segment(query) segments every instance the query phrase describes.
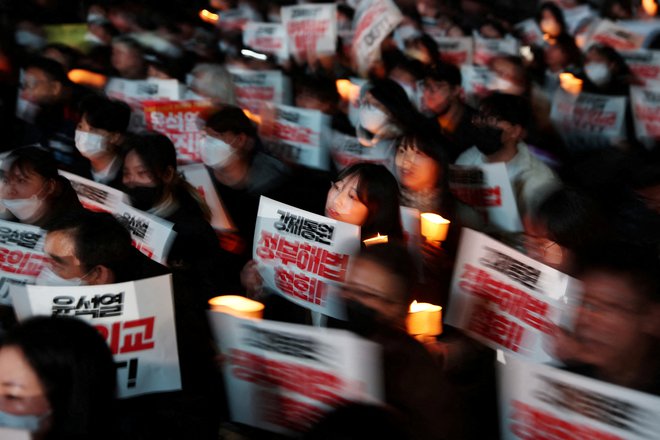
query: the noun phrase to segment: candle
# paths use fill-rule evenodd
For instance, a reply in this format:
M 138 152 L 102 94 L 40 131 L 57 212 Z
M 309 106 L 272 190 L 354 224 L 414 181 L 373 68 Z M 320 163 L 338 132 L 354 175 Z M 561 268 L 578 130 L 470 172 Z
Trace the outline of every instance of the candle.
M 355 102 L 359 97 L 360 87 L 354 84 L 350 80 L 344 79 L 340 79 L 336 81 L 336 87 L 339 94 L 344 101 Z
M 577 95 L 581 92 L 582 88 L 583 81 L 581 79 L 577 78 L 572 74 L 567 72 L 563 72 L 565 73 L 560 73 L 559 77 L 560 81 L 560 85 L 562 89 L 569 93 Z
M 209 304 L 211 307 L 211 311 L 226 313 L 240 318 L 253 319 L 261 319 L 263 315 L 264 304 L 242 296 L 234 295 L 225 295 L 213 298 L 209 300 Z
M 262 118 L 258 115 L 253 113 L 247 109 L 242 109 L 244 114 L 252 121 L 256 123 L 257 124 L 261 124 L 262 120 Z
M 642 7 L 648 16 L 653 17 L 657 14 L 658 6 L 656 2 L 656 0 L 642 0 Z
M 369 246 L 377 244 L 388 243 L 388 237 L 387 235 L 383 235 L 381 236 L 378 232 L 377 236 L 375 236 L 371 238 L 363 240 L 363 242 L 365 246 Z
M 417 301 L 413 301 L 410 306 L 407 318 L 407 330 L 410 335 L 422 337 L 430 337 L 438 335 L 442 333 L 442 329 L 441 314 L 442 308 L 439 306 L 426 303 L 417 303 Z
M 429 241 L 434 241 L 441 242 L 446 240 L 450 221 L 437 214 L 431 213 L 421 213 L 421 235 L 425 237 Z
M 211 12 L 205 9 L 204 9 L 199 13 L 199 17 L 204 21 L 211 24 L 216 24 L 219 19 L 219 15 Z
M 107 77 L 103 75 L 86 70 L 82 69 L 72 69 L 68 74 L 69 80 L 74 83 L 101 89 L 105 87 L 107 81 Z

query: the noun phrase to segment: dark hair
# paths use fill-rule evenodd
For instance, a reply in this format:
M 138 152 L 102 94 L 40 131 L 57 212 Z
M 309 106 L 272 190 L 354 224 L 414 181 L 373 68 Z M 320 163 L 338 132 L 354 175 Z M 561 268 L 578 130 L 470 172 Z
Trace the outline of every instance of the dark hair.
M 392 120 L 404 133 L 409 132 L 415 129 L 415 125 L 419 123 L 423 118 L 410 101 L 404 89 L 396 82 L 390 79 L 377 79 L 367 83 L 363 89 L 362 95 L 369 93 L 379 102 L 385 107 Z
M 65 68 L 58 61 L 43 57 L 35 57 L 28 60 L 24 66 L 24 71 L 31 68 L 41 70 L 51 81 L 59 82 L 64 86 L 68 86 L 70 83 Z
M 59 43 L 50 43 L 41 49 L 42 54 L 49 50 L 56 50 L 59 54 L 65 58 L 65 62 L 66 64 L 62 66 L 67 70 L 71 69 L 77 66 L 78 62 L 82 56 L 80 51 L 72 47 L 65 44 Z
M 500 120 L 506 121 L 514 125 L 518 125 L 524 128 L 528 127 L 530 123 L 531 113 L 531 107 L 529 101 L 525 98 L 520 96 L 498 92 L 494 92 L 482 100 L 480 106 L 479 110 L 482 115 L 489 117 L 494 117 Z
M 538 11 L 536 15 L 536 19 L 537 23 L 541 23 L 543 12 L 546 11 L 550 12 L 559 25 L 561 29 L 559 34 L 563 34 L 567 32 L 567 28 L 565 20 L 563 11 L 554 3 L 550 1 L 546 1 L 539 6 Z
M 417 281 L 417 269 L 413 259 L 404 243 L 400 242 L 390 242 L 363 247 L 357 258 L 371 261 L 386 269 L 391 274 L 401 280 L 403 286 L 405 286 L 404 301 L 407 305 L 410 301 L 413 287 Z
M 131 37 L 123 35 L 119 35 L 113 39 L 112 44 L 122 44 L 143 55 L 146 49 L 135 39 Z
M 33 172 L 48 180 L 57 179 L 59 176 L 57 164 L 51 152 L 41 147 L 33 146 L 27 146 L 12 150 L 3 161 L 2 169 L 3 173 L 12 169 L 16 169 L 24 173 L 29 172 Z
M 327 76 L 319 75 L 314 75 L 302 74 L 298 76 L 294 82 L 296 93 L 296 95 L 306 94 L 324 102 L 328 102 L 335 106 L 339 104 L 340 98 L 335 81 Z
M 390 240 L 403 240 L 403 232 L 400 217 L 399 188 L 396 179 L 388 169 L 381 165 L 369 163 L 356 163 L 346 168 L 340 172 L 335 181 L 339 181 L 354 176 L 358 177 L 357 190 L 358 198 L 368 209 L 368 214 L 366 222 L 361 228 L 362 238 L 370 238 L 378 233 L 388 236 Z
M 107 421 L 113 419 L 113 408 L 116 389 L 116 372 L 112 354 L 105 340 L 97 330 L 79 319 L 63 317 L 35 317 L 25 321 L 10 331 L 3 342 L 3 347 L 14 346 L 20 349 L 30 365 L 35 371 L 45 389 L 45 393 L 52 409 L 52 426 L 46 438 L 61 439 L 75 439 L 96 438 L 100 432 L 107 432 Z
M 129 231 L 116 219 L 111 214 L 85 211 L 76 215 L 68 215 L 56 220 L 49 232 L 60 231 L 67 233 L 73 242 L 75 247 L 74 255 L 80 261 L 84 271 L 88 271 L 99 265 L 104 266 L 111 270 L 116 278 L 123 279 L 117 275 L 133 253 L 132 240 Z
M 602 44 L 594 44 L 589 47 L 588 52 L 593 50 L 606 59 L 610 62 L 614 64 L 615 67 L 612 73 L 618 78 L 621 78 L 623 76 L 631 75 L 631 71 L 628 65 L 625 60 L 620 53 L 610 46 Z
M 440 62 L 430 67 L 426 70 L 425 78 L 435 81 L 441 82 L 445 82 L 454 87 L 462 85 L 462 78 L 460 70 L 458 67 L 452 64 L 444 62 Z
M 237 134 L 244 134 L 252 138 L 257 138 L 258 136 L 257 129 L 255 125 L 245 114 L 242 109 L 234 106 L 226 106 L 211 115 L 206 119 L 206 126 L 219 133 L 230 132 Z
M 96 95 L 89 95 L 80 103 L 80 112 L 83 116 L 89 125 L 95 128 L 109 131 L 115 133 L 125 133 L 129 125 L 131 114 L 131 109 L 126 103 L 119 101 Z
M 574 38 L 569 35 L 564 33 L 555 38 L 554 45 L 558 47 L 568 58 L 567 66 L 581 67 L 583 63 L 583 55 L 581 51 L 576 44 Z
M 405 136 L 399 144 L 399 148 L 408 149 L 415 148 L 438 163 L 441 171 L 438 177 L 437 187 L 445 189 L 448 184 L 448 166 L 449 162 L 447 157 L 447 153 L 450 142 L 441 132 L 427 129 L 417 131 Z

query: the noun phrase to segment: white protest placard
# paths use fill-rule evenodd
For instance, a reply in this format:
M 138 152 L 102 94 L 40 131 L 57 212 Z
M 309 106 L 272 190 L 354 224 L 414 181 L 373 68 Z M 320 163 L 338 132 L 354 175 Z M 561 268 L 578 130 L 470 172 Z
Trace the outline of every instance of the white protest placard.
M 493 82 L 495 78 L 495 73 L 485 66 L 464 65 L 460 66 L 462 80 L 462 86 L 464 90 L 466 102 L 478 108 L 479 101 L 486 96 L 491 93 L 489 87 Z
M 11 286 L 10 293 L 17 317 L 21 321 L 32 316 L 72 316 L 82 319 L 95 327 L 105 338 L 114 356 L 117 365 L 118 395 L 123 398 L 149 393 L 181 390 L 181 384 L 172 295 L 171 274 L 132 282 L 90 286 Z
M 465 64 L 470 65 L 473 63 L 474 51 L 474 42 L 472 37 L 449 37 L 444 36 L 440 37 L 435 37 L 434 39 L 438 46 L 441 61 L 459 66 Z
M 33 438 L 31 432 L 27 430 L 23 430 L 8 428 L 0 427 L 0 437 L 4 440 L 30 440 Z
M 392 0 L 361 0 L 357 6 L 353 20 L 354 37 L 353 38 L 353 57 L 360 75 L 365 76 L 369 68 L 374 62 L 380 58 L 380 43 L 396 28 L 403 18 L 399 9 Z
M 362 162 L 380 164 L 387 167 L 390 171 L 394 171 L 395 142 L 382 142 L 372 147 L 363 146 L 356 137 L 333 131 L 330 149 L 331 156 L 338 170 L 345 168 L 355 163 Z
M 360 227 L 334 220 L 293 207 L 262 196 L 260 202 L 255 230 L 253 255 L 265 287 L 274 291 L 291 301 L 316 312 L 339 318 L 343 317 L 343 305 L 338 296 L 338 287 L 345 281 L 348 265 L 352 255 L 357 254 L 360 248 Z
M 514 26 L 515 30 L 519 33 L 522 43 L 526 45 L 533 45 L 540 46 L 544 45 L 544 35 L 537 23 L 535 19 L 529 18 L 518 23 Z
M 116 211 L 110 212 L 130 231 L 133 242 L 133 246 L 145 255 L 157 262 L 163 264 L 167 264 L 167 256 L 177 233 L 173 230 L 174 224 L 159 217 L 144 212 L 124 203 L 118 206 Z
M 318 55 L 335 54 L 337 37 L 336 4 L 332 3 L 324 4 L 307 4 L 280 7 L 281 20 L 288 37 L 288 45 L 290 53 L 298 62 L 306 62 Z
M 538 362 L 545 362 L 553 359 L 544 347 L 545 338 L 552 333 L 554 323 L 566 327 L 573 325 L 570 314 L 576 298 L 571 277 L 536 261 L 513 249 L 483 234 L 470 229 L 463 228 L 451 285 L 449 305 L 445 322 L 461 329 L 490 347 L 508 351 Z
M 495 57 L 499 55 L 519 55 L 519 41 L 508 35 L 504 38 L 498 39 L 483 38 L 476 32 L 473 34 L 474 38 L 474 64 L 486 66 Z
M 601 20 L 591 34 L 586 47 L 596 43 L 610 46 L 618 51 L 628 51 L 642 48 L 645 36 L 634 32 L 625 28 L 619 24 L 608 20 Z
M 381 403 L 383 399 L 380 347 L 347 331 L 267 321 L 241 319 L 223 313 L 209 312 L 209 316 L 216 340 L 226 358 L 224 373 L 231 417 L 234 421 L 283 434 L 292 434 L 306 431 L 326 413 L 331 409 L 350 402 Z
M 228 231 L 237 230 L 228 214 L 214 186 L 208 171 L 206 167 L 202 164 L 191 164 L 179 167 L 179 171 L 183 174 L 184 178 L 197 190 L 204 199 L 208 206 L 211 212 L 211 219 L 210 223 L 213 228 L 218 231 Z
M 133 246 L 150 258 L 162 264 L 166 264 L 169 250 L 177 234 L 173 229 L 174 224 L 161 218 L 144 212 L 130 206 L 128 202 L 128 196 L 124 193 L 113 188 L 67 172 L 60 171 L 60 174 L 69 179 L 81 203 L 85 208 L 99 212 L 107 212 L 115 216 L 130 232 L 133 242 Z
M 620 26 L 634 33 L 643 36 L 642 47 L 648 47 L 655 37 L 660 34 L 660 21 L 656 18 L 651 19 L 641 18 L 643 19 L 623 20 L 616 21 Z
M 46 260 L 46 256 L 44 252 L 44 244 L 46 231 L 36 226 L 0 220 L 0 304 L 7 305 L 12 304 L 9 295 L 10 286 L 17 285 L 32 284 L 38 276 Z
M 567 30 L 569 34 L 573 35 L 586 23 L 590 22 L 594 17 L 598 17 L 598 12 L 593 9 L 587 4 L 583 5 L 579 5 L 571 8 L 567 8 L 563 10 Z
M 248 22 L 254 19 L 253 15 L 248 8 L 241 8 L 237 8 L 221 11 L 219 15 L 219 19 L 217 22 L 217 26 L 224 31 L 233 32 L 242 30 Z
M 516 232 L 522 231 L 522 225 L 516 200 L 506 168 L 505 163 L 499 162 L 472 166 L 450 165 L 449 183 L 451 191 L 459 201 L 471 207 L 484 216 L 485 223 L 501 231 Z
M 648 440 L 657 439 L 660 432 L 660 397 L 610 384 L 545 365 L 536 364 L 509 356 L 504 356 L 505 364 L 498 363 L 498 382 L 502 440 L 526 439 L 611 440 Z
M 59 170 L 59 174 L 66 178 L 70 183 L 77 195 L 79 200 L 84 207 L 89 210 L 99 212 L 115 212 L 121 204 L 128 203 L 129 199 L 127 195 L 121 191 L 104 184 L 99 183 L 65 171 Z
M 316 169 L 329 170 L 329 145 L 331 133 L 330 117 L 317 110 L 312 110 L 274 104 L 264 104 L 261 112 L 262 122 L 258 128 L 265 147 L 273 155 L 285 161 Z
M 635 77 L 645 83 L 652 81 L 660 81 L 660 51 L 656 50 L 652 50 L 641 49 L 639 50 L 619 52 L 624 59 Z
M 289 55 L 286 30 L 284 26 L 279 23 L 248 22 L 243 32 L 243 44 L 253 50 L 261 53 L 274 55 L 280 63 L 287 60 Z
M 637 139 L 647 147 L 652 148 L 660 138 L 660 90 L 648 88 L 636 87 L 631 87 L 630 92 L 632 110 L 634 117 L 635 130 Z
M 550 119 L 569 147 L 575 150 L 593 148 L 599 148 L 615 146 L 625 141 L 626 133 L 625 119 L 627 98 L 621 97 L 582 93 L 578 95 L 571 94 L 559 88 L 553 96 Z
M 166 135 L 174 144 L 177 155 L 177 162 L 181 164 L 198 163 L 202 161 L 200 154 L 201 143 L 204 135 L 201 123 L 203 113 L 212 109 L 211 101 L 199 100 L 186 100 L 184 101 L 142 101 L 141 105 L 145 118 L 146 126 L 149 131 L 155 131 Z
M 129 126 L 129 131 L 138 132 L 145 129 L 145 117 L 142 109 L 141 102 L 147 100 L 157 100 L 162 101 L 177 100 L 181 98 L 181 88 L 179 82 L 174 79 L 161 79 L 151 78 L 144 80 L 131 80 L 119 78 L 110 78 L 105 88 L 106 95 L 110 98 L 120 100 L 127 103 L 131 108 L 132 111 Z
M 227 67 L 232 76 L 237 104 L 240 107 L 248 110 L 254 114 L 259 114 L 261 106 L 263 102 L 270 102 L 280 104 L 287 104 L 289 101 L 289 86 L 286 78 L 280 70 L 271 70 L 255 71 L 241 68 L 231 67 Z

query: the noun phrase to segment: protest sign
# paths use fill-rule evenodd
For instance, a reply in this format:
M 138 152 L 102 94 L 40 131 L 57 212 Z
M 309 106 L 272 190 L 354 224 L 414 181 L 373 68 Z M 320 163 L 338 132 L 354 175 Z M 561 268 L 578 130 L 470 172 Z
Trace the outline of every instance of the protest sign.
M 434 38 L 438 46 L 441 61 L 459 66 L 465 64 L 471 65 L 473 63 L 474 43 L 472 37 L 447 37 L 443 36 Z
M 474 35 L 474 64 L 479 65 L 487 66 L 493 58 L 499 55 L 519 55 L 519 41 L 509 35 L 505 38 L 497 39 L 484 38 L 475 32 Z
M 616 23 L 625 29 L 643 37 L 643 41 L 641 47 L 649 47 L 652 42 L 660 33 L 660 20 L 656 19 L 643 19 L 620 20 Z
M 346 331 L 267 321 L 241 319 L 223 313 L 208 312 L 216 340 L 225 358 L 224 373 L 231 417 L 234 421 L 283 434 L 292 434 L 306 431 L 329 410 L 350 402 L 380 403 L 383 399 L 380 350 L 379 346 Z
M 621 55 L 624 59 L 635 77 L 646 84 L 650 81 L 660 81 L 660 51 L 640 49 L 641 50 L 629 51 L 622 51 Z
M 132 111 L 129 126 L 129 131 L 136 132 L 140 132 L 146 128 L 145 116 L 141 104 L 142 101 L 164 101 L 177 100 L 181 98 L 181 88 L 177 80 L 173 79 L 162 79 L 150 78 L 146 80 L 131 80 L 119 78 L 110 78 L 107 83 L 105 89 L 105 93 L 110 98 L 120 100 L 126 103 L 130 106 Z
M 233 80 L 237 104 L 241 108 L 248 110 L 254 114 L 259 114 L 263 102 L 270 102 L 280 104 L 287 104 L 289 100 L 289 86 L 285 77 L 281 71 L 277 70 L 266 70 L 256 71 L 233 67 L 228 68 Z
M 112 187 L 79 176 L 75 174 L 59 170 L 59 174 L 66 178 L 70 183 L 77 195 L 79 200 L 84 207 L 89 210 L 99 212 L 116 212 L 121 203 L 126 203 L 130 200 L 126 194 Z
M 307 212 L 262 196 L 260 202 L 255 230 L 253 255 L 265 287 L 274 291 L 297 304 L 328 316 L 343 318 L 343 306 L 337 295 L 339 285 L 344 282 L 350 258 L 360 250 L 360 227 Z
M 187 100 L 185 101 L 145 101 L 141 103 L 145 118 L 147 129 L 164 134 L 173 142 L 177 153 L 177 163 L 184 164 L 201 162 L 200 152 L 201 142 L 204 136 L 200 122 L 204 113 L 212 109 L 212 102 L 200 100 Z
M 390 170 L 394 170 L 394 163 L 395 147 L 394 143 L 381 143 L 371 147 L 362 146 L 356 137 L 333 131 L 330 149 L 331 156 L 338 170 L 343 169 L 355 163 L 362 162 L 374 163 L 384 165 Z
M 213 228 L 218 231 L 231 231 L 237 229 L 228 214 L 214 186 L 208 171 L 204 165 L 200 164 L 190 164 L 179 168 L 185 179 L 189 183 L 198 191 L 208 205 L 211 212 L 211 219 L 210 223 Z
M 529 18 L 518 23 L 514 27 L 520 36 L 522 43 L 526 45 L 531 45 L 542 46 L 544 43 L 544 35 L 537 23 L 533 18 Z
M 11 301 L 8 294 L 11 285 L 33 284 L 40 272 L 46 260 L 46 256 L 44 252 L 44 244 L 46 231 L 36 226 L 0 220 L 0 304 L 9 305 Z
M 660 91 L 656 89 L 637 87 L 631 87 L 630 93 L 632 104 L 632 110 L 634 117 L 635 130 L 637 139 L 648 148 L 653 148 L 656 142 L 660 140 Z
M 550 117 L 552 122 L 569 147 L 574 150 L 581 150 L 593 148 L 601 148 L 618 145 L 625 141 L 626 133 L 625 119 L 626 109 L 626 97 L 611 96 L 583 93 L 577 95 L 569 93 L 560 88 L 554 93 Z
M 493 82 L 495 75 L 488 67 L 484 66 L 462 65 L 460 67 L 462 79 L 462 85 L 465 95 L 466 102 L 475 107 L 478 107 L 479 101 L 490 93 L 489 87 Z
M 172 223 L 158 217 L 133 208 L 127 202 L 129 196 L 113 188 L 67 172 L 60 171 L 60 174 L 69 179 L 81 203 L 88 209 L 100 212 L 107 212 L 115 216 L 130 232 L 133 242 L 133 246 L 152 259 L 162 264 L 166 264 L 169 250 L 176 235 Z
M 287 61 L 289 52 L 288 50 L 286 30 L 282 24 L 274 23 L 250 22 L 246 24 L 243 34 L 243 44 L 253 50 L 261 53 L 274 55 L 280 63 Z
M 546 336 L 552 333 L 554 324 L 572 327 L 571 313 L 577 296 L 572 279 L 567 275 L 534 260 L 484 234 L 463 228 L 451 286 L 449 306 L 445 322 L 461 329 L 490 347 L 509 351 L 540 363 L 553 359 L 545 350 L 544 344 Z
M 385 38 L 396 28 L 403 18 L 402 14 L 396 5 L 392 0 L 363 0 L 358 3 L 353 20 L 353 27 L 354 31 L 353 42 L 353 57 L 360 75 L 365 76 L 369 68 L 380 56 L 380 45 Z
M 516 200 L 506 168 L 505 163 L 500 162 L 471 166 L 451 165 L 449 172 L 449 183 L 451 191 L 459 201 L 473 208 L 482 215 L 486 224 L 503 231 L 515 232 L 522 231 L 522 225 Z
M 219 12 L 219 19 L 217 22 L 217 26 L 224 31 L 230 32 L 241 31 L 246 25 L 249 22 L 254 18 L 252 12 L 247 8 L 242 8 L 240 7 Z
M 106 340 L 114 356 L 117 365 L 118 395 L 123 398 L 149 393 L 180 390 L 181 386 L 172 296 L 171 275 L 166 275 L 132 282 L 90 286 L 11 286 L 10 293 L 17 317 L 21 321 L 32 316 L 46 315 L 59 316 L 71 316 L 82 319 L 95 327 Z
M 593 9 L 587 4 L 568 8 L 563 10 L 567 30 L 569 34 L 574 35 L 577 31 L 596 17 L 598 17 L 598 12 Z
M 312 168 L 324 170 L 329 170 L 329 143 L 331 134 L 330 117 L 317 110 L 311 110 L 275 104 L 265 104 L 261 111 L 262 122 L 259 127 L 259 132 L 266 148 L 270 153 L 286 162 L 290 162 Z
M 33 438 L 31 432 L 27 430 L 8 428 L 0 427 L 0 437 L 4 440 L 30 440 Z
M 606 383 L 548 366 L 531 363 L 509 356 L 504 356 L 505 364 L 497 363 L 502 440 L 526 439 L 609 440 L 646 440 L 657 439 L 660 431 L 660 397 Z
M 627 29 L 620 25 L 609 20 L 601 20 L 591 34 L 588 40 L 587 47 L 595 43 L 611 46 L 614 50 L 623 51 L 635 50 L 641 48 L 645 38 L 644 35 L 639 34 Z
M 316 55 L 329 55 L 335 53 L 337 36 L 336 4 L 332 3 L 325 4 L 306 4 L 281 7 L 280 11 L 282 23 L 288 37 L 288 47 L 291 55 L 299 62 L 307 62 L 315 60 Z

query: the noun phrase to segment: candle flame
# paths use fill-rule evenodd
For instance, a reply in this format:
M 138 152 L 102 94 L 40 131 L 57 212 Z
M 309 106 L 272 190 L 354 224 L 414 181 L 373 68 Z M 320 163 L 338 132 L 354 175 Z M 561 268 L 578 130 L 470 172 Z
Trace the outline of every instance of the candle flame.
M 213 298 L 208 301 L 211 306 L 224 306 L 242 312 L 257 312 L 264 309 L 264 305 L 261 303 L 242 296 L 234 295 L 226 295 Z
M 373 237 L 363 240 L 363 243 L 367 246 L 371 245 L 376 244 L 388 243 L 388 236 L 386 235 L 380 235 L 378 232 L 377 235 Z
M 359 97 L 360 87 L 347 79 L 340 79 L 336 81 L 336 87 L 339 94 L 344 101 L 355 101 Z
M 575 77 L 572 73 L 565 72 L 559 74 L 560 84 L 561 88 L 567 92 L 573 94 L 579 94 L 582 89 L 583 81 L 580 79 Z
M 442 309 L 442 307 L 428 303 L 419 303 L 415 300 L 410 304 L 409 309 L 409 313 L 415 313 L 423 311 L 438 311 Z
M 204 21 L 211 24 L 216 24 L 219 19 L 219 15 L 211 12 L 205 9 L 204 9 L 199 13 L 199 17 Z
M 243 109 L 244 114 L 251 120 L 257 124 L 261 124 L 262 123 L 262 119 L 261 116 L 257 115 L 246 109 Z
M 656 15 L 658 10 L 658 6 L 655 0 L 642 0 L 642 7 L 646 13 L 647 14 L 652 17 Z
M 82 69 L 73 69 L 68 73 L 68 77 L 71 82 L 78 84 L 94 87 L 99 89 L 105 87 L 108 78 L 103 75 L 86 70 Z

